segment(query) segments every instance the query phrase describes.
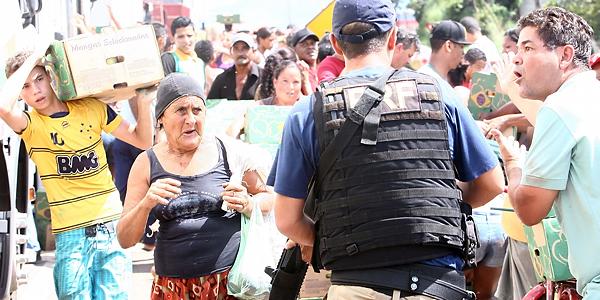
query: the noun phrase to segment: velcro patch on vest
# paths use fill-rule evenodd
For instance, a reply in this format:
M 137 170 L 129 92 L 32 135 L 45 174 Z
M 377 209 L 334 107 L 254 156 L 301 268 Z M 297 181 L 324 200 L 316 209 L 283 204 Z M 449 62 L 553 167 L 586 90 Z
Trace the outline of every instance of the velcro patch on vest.
M 423 100 L 436 101 L 440 101 L 440 98 L 438 93 L 434 91 L 422 91 L 420 94 L 420 95 Z
M 341 128 L 341 127 L 344 123 L 346 119 L 344 118 L 340 118 L 342 119 L 336 119 L 328 121 L 325 124 L 325 128 L 328 130 L 337 130 Z
M 432 78 L 428 78 L 422 77 L 424 78 L 418 78 L 417 81 L 418 84 L 428 84 L 435 85 L 436 83 Z
M 336 102 L 325 103 L 324 105 L 323 112 L 327 113 L 333 111 L 341 111 L 345 110 L 345 103 L 342 101 L 334 101 Z
M 417 112 L 421 111 L 421 105 L 417 88 L 416 81 L 414 80 L 402 80 L 398 81 L 387 82 L 383 101 L 384 106 L 383 113 L 412 112 Z M 349 87 L 343 89 L 344 97 L 348 107 L 354 107 L 358 102 L 366 89 L 366 85 L 362 85 L 360 86 Z

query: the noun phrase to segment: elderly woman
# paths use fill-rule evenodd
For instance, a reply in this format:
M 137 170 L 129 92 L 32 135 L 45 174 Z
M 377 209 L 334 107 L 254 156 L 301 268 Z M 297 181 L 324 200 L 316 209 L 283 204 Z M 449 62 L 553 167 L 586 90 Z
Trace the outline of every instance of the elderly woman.
M 250 216 L 254 201 L 260 201 L 262 211 L 269 211 L 273 195 L 264 184 L 267 165 L 262 166 L 243 143 L 204 135 L 206 109 L 203 97 L 204 93 L 199 83 L 183 73 L 172 73 L 160 83 L 157 95 L 156 117 L 159 125 L 164 129 L 165 139 L 138 156 L 131 169 L 123 214 L 117 227 L 118 240 L 123 248 L 131 247 L 139 241 L 144 231 L 144 225 L 150 211 L 154 211 L 160 223 L 154 255 L 156 278 L 153 284 L 151 299 L 233 299 L 226 291 L 228 271 L 234 262 L 240 242 L 240 214 Z

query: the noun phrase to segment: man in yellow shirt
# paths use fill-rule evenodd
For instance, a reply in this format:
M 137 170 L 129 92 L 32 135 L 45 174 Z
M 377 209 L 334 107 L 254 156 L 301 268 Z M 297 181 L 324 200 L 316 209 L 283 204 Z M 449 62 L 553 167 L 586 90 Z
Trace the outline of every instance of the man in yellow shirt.
M 137 126 L 131 126 L 105 104 L 93 98 L 61 102 L 52 89 L 49 74 L 38 63 L 48 46 L 48 41 L 40 43 L 34 53 L 22 52 L 9 59 L 6 65 L 7 80 L 0 96 L 0 116 L 24 141 L 30 156 L 37 166 L 38 173 L 47 192 L 52 216 L 52 230 L 56 237 L 56 263 L 54 269 L 55 290 L 59 299 L 127 299 L 126 279 L 131 271 L 131 260 L 118 243 L 115 232 L 116 222 L 120 217 L 122 206 L 107 165 L 106 154 L 102 145 L 101 132 L 104 131 L 139 148 L 146 149 L 151 146 L 153 133 L 149 104 L 153 97 L 143 93 L 138 94 L 139 114 Z M 29 112 L 21 110 L 16 101 L 20 98 L 31 108 Z

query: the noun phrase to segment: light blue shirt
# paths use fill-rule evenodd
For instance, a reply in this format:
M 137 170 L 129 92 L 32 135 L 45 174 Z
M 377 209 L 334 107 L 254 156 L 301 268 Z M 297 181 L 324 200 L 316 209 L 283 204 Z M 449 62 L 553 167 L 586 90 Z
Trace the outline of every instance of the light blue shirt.
M 577 289 L 579 293 L 592 299 L 600 299 L 600 265 L 597 261 L 600 249 L 600 84 L 592 70 L 574 75 L 561 86 L 558 91 L 548 97 L 538 114 L 533 140 L 524 166 L 522 184 L 546 189 L 559 191 L 554 206 L 559 222 L 566 236 L 569 250 L 569 264 L 571 272 L 577 280 Z

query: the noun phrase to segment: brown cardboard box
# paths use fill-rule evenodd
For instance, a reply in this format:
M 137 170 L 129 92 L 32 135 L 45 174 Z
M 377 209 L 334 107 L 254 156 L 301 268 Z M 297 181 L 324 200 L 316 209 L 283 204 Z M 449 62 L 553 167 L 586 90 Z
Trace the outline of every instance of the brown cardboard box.
M 152 26 L 146 25 L 125 29 L 111 33 L 81 36 L 62 42 L 64 57 L 56 56 L 52 58 L 55 70 L 55 82 L 54 86 L 58 86 L 57 94 L 61 100 L 65 101 L 89 97 L 95 97 L 105 102 L 110 102 L 129 98 L 134 95 L 135 89 L 151 86 L 159 82 L 164 76 L 160 55 Z M 57 61 L 67 65 L 70 78 L 62 78 L 64 72 L 60 72 L 56 67 Z M 68 86 L 71 82 L 75 93 L 61 93 L 60 87 Z

